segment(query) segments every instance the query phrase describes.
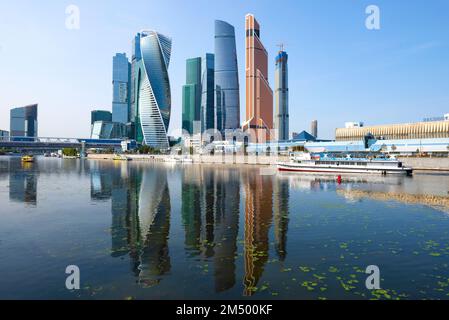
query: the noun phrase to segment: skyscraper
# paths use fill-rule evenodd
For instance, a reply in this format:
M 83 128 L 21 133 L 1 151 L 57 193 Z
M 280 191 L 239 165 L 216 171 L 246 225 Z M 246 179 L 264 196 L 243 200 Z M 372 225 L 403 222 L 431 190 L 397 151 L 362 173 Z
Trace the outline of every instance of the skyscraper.
M 214 54 L 207 53 L 202 60 L 202 76 L 201 85 L 202 89 L 201 108 L 201 132 L 203 133 L 207 130 L 216 128 L 215 124 L 214 93 L 214 86 L 215 58 Z
M 131 80 L 129 88 L 130 88 L 130 109 L 129 122 L 134 123 L 136 119 L 136 106 L 135 102 L 136 96 L 136 81 L 135 77 L 136 73 L 136 66 L 139 61 L 141 61 L 140 38 L 140 33 L 137 33 L 132 42 L 132 46 L 131 69 L 131 73 L 130 80 Z
M 141 143 L 160 149 L 169 149 L 169 143 L 167 135 L 170 122 L 171 110 L 171 95 L 168 69 L 170 61 L 172 41 L 167 37 L 154 31 L 142 31 L 140 35 L 140 50 L 141 60 L 136 63 L 135 78 L 135 90 L 136 96 L 135 100 L 136 118 L 136 140 Z
M 240 127 L 240 108 L 239 89 L 238 70 L 237 55 L 235 37 L 235 28 L 225 21 L 215 20 L 215 96 L 216 128 L 224 135 L 226 129 L 236 129 Z
M 112 122 L 112 114 L 110 111 L 100 110 L 94 110 L 92 111 L 91 112 L 91 125 L 98 121 L 103 121 Z
M 313 120 L 311 124 L 311 134 L 316 138 L 318 138 L 318 122 L 317 120 Z
M 24 107 L 14 108 L 10 110 L 10 137 L 38 137 L 38 123 L 37 119 L 38 111 L 38 104 L 33 105 L 29 105 Z
M 246 16 L 246 109 L 246 121 L 243 127 L 244 130 L 252 129 L 256 132 L 255 142 L 271 141 L 270 131 L 273 127 L 273 93 L 268 82 L 268 54 L 260 39 L 260 27 L 257 21 L 251 13 Z
M 277 138 L 278 141 L 284 141 L 289 140 L 289 110 L 288 101 L 289 97 L 288 80 L 288 56 L 286 52 L 281 50 L 276 58 L 275 79 L 275 126 Z
M 117 122 L 126 124 L 129 120 L 130 99 L 130 92 L 129 88 L 130 78 L 130 72 L 131 66 L 125 53 L 117 53 L 113 58 L 113 90 L 112 117 L 113 122 Z
M 191 135 L 198 132 L 200 129 L 195 130 L 194 126 L 195 122 L 200 124 L 201 116 L 200 114 L 201 110 L 201 94 L 202 90 L 201 85 L 201 59 L 199 56 L 198 58 L 194 58 L 186 60 L 186 85 L 183 86 L 183 98 L 182 103 L 183 107 L 182 114 L 182 129 L 186 131 Z

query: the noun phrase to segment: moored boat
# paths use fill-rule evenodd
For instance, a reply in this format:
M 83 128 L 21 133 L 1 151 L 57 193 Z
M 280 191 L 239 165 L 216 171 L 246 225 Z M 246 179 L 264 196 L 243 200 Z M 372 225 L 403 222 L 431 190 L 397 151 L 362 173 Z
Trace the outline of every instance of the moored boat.
M 124 155 L 116 154 L 115 156 L 114 154 L 113 160 L 116 161 L 131 161 L 131 158 L 128 158 L 128 157 Z
M 21 161 L 24 162 L 28 163 L 33 162 L 34 162 L 34 156 L 30 155 L 24 155 L 26 156 L 22 156 Z
M 309 173 L 330 174 L 380 174 L 385 175 L 389 174 L 412 175 L 413 171 L 413 168 L 404 167 L 402 163 L 395 158 L 377 157 L 370 158 L 366 157 L 352 158 L 349 154 L 345 157 L 340 157 L 317 154 L 303 153 L 298 155 L 293 155 L 290 162 L 278 163 L 278 170 L 281 171 Z

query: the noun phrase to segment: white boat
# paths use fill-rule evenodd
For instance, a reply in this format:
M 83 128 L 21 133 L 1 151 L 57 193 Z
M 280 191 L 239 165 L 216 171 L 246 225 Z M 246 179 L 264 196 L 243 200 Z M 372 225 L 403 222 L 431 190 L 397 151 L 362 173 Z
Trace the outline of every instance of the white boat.
M 342 158 L 319 154 L 315 155 L 308 153 L 301 153 L 303 154 L 293 155 L 290 162 L 278 163 L 278 171 L 299 172 L 308 173 L 331 174 L 380 174 L 385 175 L 389 174 L 412 175 L 414 169 L 405 167 L 401 164 L 403 163 L 394 158 L 353 158 L 349 155 Z

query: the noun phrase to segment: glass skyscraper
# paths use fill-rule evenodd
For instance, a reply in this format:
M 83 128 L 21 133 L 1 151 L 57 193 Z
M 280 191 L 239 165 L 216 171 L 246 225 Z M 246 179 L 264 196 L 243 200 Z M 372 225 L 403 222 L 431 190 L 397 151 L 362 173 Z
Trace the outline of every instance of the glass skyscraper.
M 271 140 L 271 130 L 273 127 L 273 93 L 268 82 L 268 53 L 261 41 L 260 36 L 260 25 L 252 14 L 248 14 L 245 19 L 246 39 L 246 121 L 243 126 L 244 130 L 252 129 L 256 136 L 252 138 L 253 142 L 263 143 Z
M 216 128 L 224 135 L 226 129 L 236 129 L 240 127 L 240 108 L 239 89 L 238 68 L 235 35 L 235 30 L 233 26 L 224 21 L 216 20 L 215 23 L 215 98 L 216 120 Z
M 136 82 L 135 78 L 136 73 L 137 65 L 141 60 L 140 39 L 140 33 L 137 33 L 132 42 L 132 48 L 131 73 L 130 94 L 130 123 L 134 123 L 136 119 L 136 106 L 135 102 L 136 96 Z
M 289 140 L 289 110 L 288 101 L 289 97 L 288 80 L 288 54 L 284 51 L 281 50 L 276 58 L 275 77 L 275 122 L 274 126 L 276 131 L 277 139 L 279 141 L 284 141 Z
M 183 108 L 182 113 L 182 129 L 186 131 L 191 135 L 195 133 L 199 133 L 200 127 L 196 131 L 194 127 L 195 122 L 199 124 L 201 119 L 200 113 L 201 109 L 201 58 L 194 58 L 186 60 L 186 85 L 183 86 L 183 97 L 182 104 Z
M 215 58 L 214 54 L 207 53 L 202 60 L 202 74 L 201 85 L 202 89 L 201 106 L 201 133 L 205 132 L 207 130 L 216 128 L 215 121 L 214 96 L 214 82 L 215 62 Z
M 112 114 L 110 111 L 100 110 L 95 110 L 91 111 L 91 125 L 95 124 L 93 123 L 99 121 L 103 121 L 112 122 Z
M 16 108 L 11 109 L 10 114 L 10 137 L 38 137 L 38 123 L 37 118 L 38 110 L 38 104 L 28 106 Z
M 171 95 L 168 71 L 170 60 L 172 43 L 171 39 L 154 31 L 143 31 L 140 35 L 140 52 L 141 60 L 135 63 L 135 82 L 136 138 L 137 141 L 155 148 L 164 149 L 169 149 L 169 144 L 167 134 L 169 126 L 171 113 Z
M 131 66 L 127 57 L 125 53 L 117 53 L 113 58 L 113 89 L 112 118 L 113 122 L 124 123 L 124 124 L 128 123 L 129 119 L 130 107 L 130 87 L 129 89 L 130 80 Z

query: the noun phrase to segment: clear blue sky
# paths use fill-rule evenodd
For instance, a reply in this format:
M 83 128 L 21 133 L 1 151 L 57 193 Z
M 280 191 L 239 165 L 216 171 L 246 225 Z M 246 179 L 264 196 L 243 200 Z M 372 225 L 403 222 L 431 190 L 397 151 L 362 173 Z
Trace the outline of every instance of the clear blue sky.
M 76 0 L 66 1 L 44 0 L 34 1 L 17 0 L 0 2 L 0 129 L 9 129 L 9 108 L 39 102 L 39 136 L 88 137 L 90 128 L 90 112 L 93 108 L 110 110 L 112 102 L 112 56 L 117 52 L 131 53 L 131 41 L 134 34 L 142 29 L 154 29 L 173 38 L 172 61 L 170 67 L 173 113 L 170 130 L 181 127 L 181 88 L 185 80 L 185 59 L 213 51 L 213 28 L 215 19 L 224 19 L 236 27 L 241 90 L 241 109 L 242 121 L 245 110 L 244 99 L 244 19 L 246 13 L 254 13 L 261 25 L 261 37 L 269 53 L 270 70 L 269 81 L 274 86 L 274 60 L 278 43 L 284 42 L 289 55 L 290 119 L 291 131 L 310 130 L 310 120 L 318 119 L 321 138 L 334 138 L 334 128 L 344 125 L 344 121 L 364 121 L 369 124 L 418 121 L 425 117 L 440 116 L 449 112 L 449 0 L 384 1 L 378 0 L 286 0 L 282 1 L 256 0 L 158 0 L 119 1 L 113 0 Z M 371 4 L 379 5 L 381 12 L 381 28 L 378 32 L 365 29 L 365 8 Z M 80 7 L 81 13 L 81 27 L 79 31 L 67 30 L 65 8 L 72 3 Z

